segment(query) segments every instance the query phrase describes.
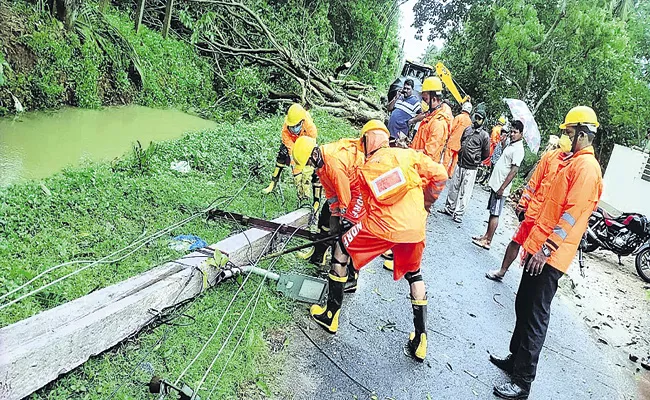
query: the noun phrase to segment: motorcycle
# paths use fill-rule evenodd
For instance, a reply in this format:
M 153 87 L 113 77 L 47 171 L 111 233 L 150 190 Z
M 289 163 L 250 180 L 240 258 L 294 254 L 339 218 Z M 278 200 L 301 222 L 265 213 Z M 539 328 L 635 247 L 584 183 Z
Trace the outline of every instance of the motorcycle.
M 592 212 L 585 237 L 585 242 L 581 249 L 587 253 L 592 252 L 599 248 L 603 248 L 611 251 L 619 256 L 619 265 L 623 265 L 620 257 L 634 255 L 636 269 L 640 277 L 646 282 L 650 282 L 650 221 L 644 215 L 636 213 L 624 213 L 619 216 L 612 216 L 599 206 L 596 211 Z

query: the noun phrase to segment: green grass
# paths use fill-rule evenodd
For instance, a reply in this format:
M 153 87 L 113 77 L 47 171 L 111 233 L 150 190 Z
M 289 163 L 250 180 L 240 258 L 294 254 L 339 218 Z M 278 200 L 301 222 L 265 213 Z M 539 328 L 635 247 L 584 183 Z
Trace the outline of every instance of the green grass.
M 128 244 L 145 230 L 149 234 L 184 218 L 205 207 L 215 198 L 234 194 L 250 176 L 251 166 L 260 165 L 260 172 L 227 209 L 272 219 L 296 207 L 290 174 L 285 171 L 283 183 L 286 206 L 272 196 L 265 204 L 260 190 L 267 185 L 280 141 L 282 115 L 253 122 L 223 123 L 213 130 L 187 135 L 175 141 L 159 143 L 142 170 L 132 153 L 111 163 L 90 164 L 65 170 L 47 179 L 16 184 L 0 191 L 0 294 L 6 293 L 53 265 L 71 260 L 100 258 Z M 178 234 L 197 234 L 211 244 L 229 235 L 235 227 L 223 223 L 198 219 L 147 246 L 118 264 L 95 266 L 0 312 L 0 326 L 4 326 L 133 276 L 171 259 L 179 258 L 182 254 L 167 247 L 169 239 Z M 145 382 L 151 377 L 136 364 L 152 347 L 167 328 L 162 326 L 91 360 L 32 398 L 65 399 L 103 399 L 123 378 L 129 381 L 116 399 L 150 398 L 144 386 L 132 382 Z M 273 370 L 265 338 L 289 320 L 294 303 L 279 298 L 265 287 L 256 315 L 219 389 L 219 398 L 236 398 L 241 390 L 265 392 Z M 189 326 L 172 328 L 166 341 L 146 359 L 158 374 L 175 379 L 213 330 L 236 289 L 235 284 L 227 283 L 207 292 L 186 312 L 197 319 Z M 346 122 L 318 113 L 314 117 L 318 126 L 320 142 L 359 135 Z M 202 358 L 190 371 L 186 382 L 192 387 L 199 379 L 231 328 L 226 324 Z M 228 318 L 237 318 L 258 281 L 254 280 L 246 285 L 244 294 Z M 74 270 L 72 266 L 63 268 L 32 284 L 29 288 L 36 288 Z M 184 175 L 168 169 L 174 160 L 189 160 L 193 171 Z M 290 254 L 282 259 L 276 268 L 287 269 L 302 268 Z M 219 363 L 206 382 L 209 390 L 221 367 Z M 224 363 L 230 350 L 228 346 L 220 358 Z M 128 372 L 135 366 L 138 372 L 132 376 Z M 179 323 L 191 322 L 186 318 L 180 318 Z

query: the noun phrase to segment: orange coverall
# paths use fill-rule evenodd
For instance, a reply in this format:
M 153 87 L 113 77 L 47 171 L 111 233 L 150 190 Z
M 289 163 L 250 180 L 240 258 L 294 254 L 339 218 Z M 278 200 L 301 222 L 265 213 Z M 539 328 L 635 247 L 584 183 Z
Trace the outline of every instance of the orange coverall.
M 568 160 L 568 164 L 558 173 L 549 188 L 548 194 L 541 205 L 538 218 L 523 246 L 527 254 L 536 254 L 545 242 L 552 253 L 546 262 L 552 267 L 562 272 L 566 272 L 575 256 L 581 239 L 587 227 L 592 212 L 596 207 L 602 193 L 602 175 L 600 166 L 594 155 L 594 148 L 590 146 L 577 152 Z
M 298 135 L 293 134 L 288 128 L 286 117 L 281 132 L 281 136 L 282 144 L 276 161 L 281 164 L 288 165 L 292 164 L 291 156 L 294 143 L 301 136 L 307 136 L 317 139 L 317 128 L 309 112 L 306 112 L 306 116 L 303 123 L 302 129 Z M 299 171 L 293 170 L 294 175 Z
M 548 194 L 554 179 L 558 172 L 565 167 L 570 159 L 568 154 L 558 149 L 546 153 L 542 156 L 529 181 L 525 187 L 518 204 L 521 209 L 525 210 L 525 218 L 520 224 L 512 240 L 522 246 L 539 215 L 541 206 Z
M 408 272 L 414 272 L 419 269 L 425 240 L 425 227 L 428 213 L 427 209 L 438 197 L 443 189 L 447 179 L 446 169 L 424 154 L 410 149 L 390 148 L 381 148 L 371 155 L 359 170 L 360 174 L 359 180 L 366 210 L 366 215 L 361 221 L 342 236 L 342 242 L 353 261 L 355 268 L 359 269 L 387 250 L 393 249 L 394 259 L 393 278 L 398 281 Z M 395 198 L 394 202 L 378 200 L 370 185 L 377 187 L 386 187 L 382 182 L 376 183 L 382 179 L 389 179 L 388 185 L 403 189 Z M 369 182 L 368 173 L 370 166 L 374 169 L 386 170 L 385 174 Z M 404 166 L 408 166 L 411 173 L 402 173 Z
M 320 146 L 324 163 L 323 167 L 315 170 L 323 187 L 332 216 L 344 216 L 352 222 L 356 222 L 361 218 L 363 211 L 363 202 L 358 181 L 358 168 L 364 164 L 365 160 L 364 154 L 359 148 L 359 139 L 342 139 L 338 141 Z
M 491 157 L 497 145 L 501 140 L 501 135 L 502 125 L 498 124 L 493 127 L 491 132 L 490 141 L 490 155 L 485 161 L 484 159 L 483 165 L 488 166 L 492 165 L 491 164 Z
M 421 123 L 410 145 L 412 149 L 424 152 L 427 155 L 434 161 L 438 163 L 441 162 L 442 152 L 449 135 L 451 124 L 453 117 L 451 109 L 445 102 L 440 107 L 428 115 Z
M 447 144 L 443 162 L 444 165 L 447 169 L 448 176 L 451 177 L 457 164 L 458 158 L 458 153 L 461 147 L 461 141 L 462 135 L 466 128 L 472 125 L 471 117 L 467 112 L 462 112 L 454 118 L 451 125 L 451 129 Z

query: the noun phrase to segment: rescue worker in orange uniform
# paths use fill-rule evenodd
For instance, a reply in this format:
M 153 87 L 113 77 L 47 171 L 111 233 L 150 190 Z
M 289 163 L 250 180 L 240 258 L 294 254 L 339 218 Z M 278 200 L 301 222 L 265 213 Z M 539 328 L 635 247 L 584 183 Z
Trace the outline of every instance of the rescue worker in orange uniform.
M 510 342 L 510 354 L 503 359 L 490 355 L 490 361 L 512 377 L 510 382 L 494 387 L 494 395 L 506 399 L 527 399 L 535 376 L 540 353 L 544 344 L 550 316 L 550 306 L 557 289 L 560 277 L 567 271 L 576 253 L 592 212 L 596 208 L 602 192 L 602 176 L 600 166 L 594 155 L 593 141 L 599 124 L 595 112 L 587 106 L 578 106 L 569 111 L 560 127 L 571 142 L 571 155 L 566 166 L 557 173 L 540 208 L 539 214 L 523 245 L 526 255 L 524 270 L 515 301 L 516 323 Z
M 461 108 L 461 113 L 456 116 L 452 121 L 450 134 L 447 143 L 444 155 L 443 162 L 447 169 L 448 176 L 452 177 L 458 161 L 458 154 L 461 148 L 461 140 L 464 130 L 473 124 L 470 116 L 473 108 L 471 103 L 469 101 L 464 103 Z
M 317 146 L 316 140 L 310 137 L 304 136 L 297 139 L 292 151 L 292 157 L 295 163 L 295 169 L 300 171 L 308 165 L 313 167 L 323 188 L 328 207 L 322 207 L 328 209 L 329 220 L 327 225 L 331 235 L 339 234 L 341 229 L 340 222 L 342 218 L 351 223 L 356 223 L 361 219 L 364 213 L 363 201 L 357 180 L 358 174 L 358 168 L 364 164 L 365 158 L 358 139 L 344 139 L 328 144 Z M 316 264 L 322 265 L 328 245 L 324 243 L 313 247 L 311 251 L 310 260 Z M 350 278 L 346 287 L 347 292 L 356 291 L 356 274 L 350 270 Z
M 303 135 L 317 139 L 317 129 L 309 112 L 304 109 L 300 104 L 294 103 L 288 109 L 281 132 L 281 137 L 282 141 L 276 160 L 276 166 L 273 172 L 271 182 L 263 191 L 264 194 L 269 194 L 275 189 L 279 181 L 282 170 L 291 164 L 291 151 L 297 139 Z M 309 189 L 311 185 L 312 176 L 311 171 L 304 171 L 305 175 L 294 168 L 293 172 L 294 180 L 300 201 L 309 197 Z M 314 201 L 317 202 L 316 194 L 320 200 L 320 192 L 314 194 Z M 316 186 L 313 191 L 317 191 L 320 189 Z
M 497 270 L 488 271 L 485 276 L 489 279 L 500 282 L 512 263 L 516 258 L 521 246 L 525 241 L 539 214 L 541 205 L 547 196 L 556 175 L 568 162 L 571 156 L 571 142 L 565 134 L 560 144 L 560 149 L 552 150 L 544 153 L 537 165 L 529 181 L 525 187 L 516 208 L 516 212 L 521 222 L 511 241 L 507 247 L 502 261 L 501 268 Z
M 449 136 L 453 116 L 450 106 L 443 101 L 442 94 L 443 87 L 442 82 L 438 77 L 427 77 L 422 84 L 422 110 L 427 113 L 420 125 L 410 145 L 412 149 L 423 152 L 437 163 L 441 163 L 442 153 L 445 145 Z
M 481 182 L 478 183 L 485 184 L 489 178 L 491 174 L 493 166 L 491 159 L 494 152 L 497 146 L 501 140 L 501 133 L 503 126 L 506 124 L 507 120 L 503 114 L 498 120 L 496 125 L 492 128 L 490 136 L 490 156 L 483 161 L 483 166 L 488 168 L 488 170 Z
M 366 213 L 362 220 L 354 225 L 343 219 L 343 224 L 349 226 L 336 245 L 328 278 L 329 294 L 325 307 L 316 304 L 311 307 L 310 313 L 314 320 L 331 333 L 337 333 L 345 283 L 348 275 L 347 269 L 348 259 L 352 259 L 354 267 L 358 270 L 389 249 L 393 249 L 394 259 L 393 279 L 398 280 L 404 277 L 409 281 L 414 322 L 414 328 L 405 347 L 405 353 L 418 361 L 423 361 L 426 355 L 427 343 L 426 325 L 427 305 L 426 291 L 420 268 L 423 250 L 425 246 L 425 228 L 428 212 L 443 189 L 447 178 L 445 168 L 440 164 L 434 162 L 427 156 L 414 150 L 389 147 L 389 131 L 381 121 L 371 120 L 362 128 L 361 142 L 367 162 L 359 169 L 358 183 L 363 196 Z

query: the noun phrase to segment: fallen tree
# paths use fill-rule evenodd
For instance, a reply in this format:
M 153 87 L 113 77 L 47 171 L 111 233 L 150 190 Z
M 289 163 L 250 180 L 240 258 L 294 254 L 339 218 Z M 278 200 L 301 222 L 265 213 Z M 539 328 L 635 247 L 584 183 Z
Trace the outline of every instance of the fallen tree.
M 319 108 L 355 123 L 362 123 L 372 119 L 382 119 L 386 116 L 383 107 L 369 95 L 374 88 L 363 83 L 338 78 L 324 72 L 317 67 L 316 54 L 312 52 L 307 41 L 292 41 L 278 36 L 263 19 L 258 12 L 242 2 L 211 0 L 191 0 L 187 13 L 179 18 L 185 28 L 191 31 L 191 41 L 204 55 L 211 55 L 215 62 L 218 75 L 221 69 L 220 64 L 239 60 L 243 64 L 273 68 L 294 83 L 296 90 L 284 91 L 269 91 L 268 102 L 282 103 L 299 102 L 311 107 Z M 394 2 L 390 14 L 384 17 L 388 19 L 397 10 L 398 2 Z M 349 67 L 348 63 L 338 68 L 335 75 Z M 200 16 L 194 20 L 191 15 Z

